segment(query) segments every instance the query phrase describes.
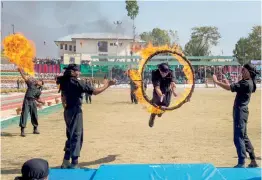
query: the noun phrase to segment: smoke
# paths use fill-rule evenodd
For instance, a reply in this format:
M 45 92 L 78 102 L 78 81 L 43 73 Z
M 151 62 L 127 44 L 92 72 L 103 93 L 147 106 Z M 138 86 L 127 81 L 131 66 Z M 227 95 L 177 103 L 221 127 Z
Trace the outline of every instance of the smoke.
M 92 2 L 74 1 L 70 2 L 66 1 L 52 2 L 37 1 L 25 2 L 4 2 L 2 25 L 3 36 L 5 36 L 12 32 L 11 24 L 15 24 L 15 32 L 22 32 L 25 36 L 34 41 L 37 49 L 37 57 L 58 57 L 58 49 L 55 44 L 54 41 L 64 36 L 81 33 L 116 33 L 116 26 L 113 21 L 107 18 L 100 8 L 100 2 Z M 132 35 L 132 21 L 130 21 L 128 17 L 125 17 L 117 19 L 122 22 L 118 29 L 118 34 Z M 43 44 L 45 40 L 46 45 Z

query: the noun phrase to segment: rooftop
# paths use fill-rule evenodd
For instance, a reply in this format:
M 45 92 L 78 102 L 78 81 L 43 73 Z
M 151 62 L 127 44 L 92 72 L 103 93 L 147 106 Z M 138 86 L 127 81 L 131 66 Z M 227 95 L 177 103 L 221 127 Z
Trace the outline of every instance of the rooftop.
M 102 40 L 109 39 L 114 39 L 116 40 L 117 38 L 123 40 L 132 40 L 133 38 L 132 36 L 120 35 L 122 34 L 117 35 L 116 33 L 82 33 L 80 34 L 74 34 L 62 37 L 55 41 L 56 42 L 75 41 L 73 40 L 78 39 L 104 39 Z M 140 39 L 136 39 L 137 42 L 145 42 Z

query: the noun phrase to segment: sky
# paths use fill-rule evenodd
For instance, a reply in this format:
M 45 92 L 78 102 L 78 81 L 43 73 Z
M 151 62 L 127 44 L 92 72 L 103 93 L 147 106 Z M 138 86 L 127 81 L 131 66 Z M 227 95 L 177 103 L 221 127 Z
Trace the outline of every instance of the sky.
M 43 1 L 29 1 L 25 2 L 21 1 L 3 1 L 1 29 L 4 37 L 12 32 L 12 24 L 14 24 L 15 32 L 21 32 L 29 39 L 34 40 L 37 50 L 37 57 L 58 57 L 59 48 L 55 45 L 54 41 L 62 37 L 70 34 L 94 32 L 108 32 L 115 33 L 115 28 L 114 21 L 122 21 L 121 29 L 121 33 L 127 35 L 132 35 L 132 22 L 128 16 L 125 7 L 125 1 L 69 1 L 65 2 Z M 192 28 L 198 26 L 216 26 L 221 35 L 218 46 L 212 48 L 212 55 L 218 55 L 231 56 L 236 43 L 241 37 L 247 37 L 254 25 L 261 25 L 261 1 L 165 1 L 138 1 L 139 9 L 139 13 L 135 20 L 136 32 L 139 34 L 157 27 L 162 29 L 178 31 L 179 43 L 183 47 L 189 41 Z

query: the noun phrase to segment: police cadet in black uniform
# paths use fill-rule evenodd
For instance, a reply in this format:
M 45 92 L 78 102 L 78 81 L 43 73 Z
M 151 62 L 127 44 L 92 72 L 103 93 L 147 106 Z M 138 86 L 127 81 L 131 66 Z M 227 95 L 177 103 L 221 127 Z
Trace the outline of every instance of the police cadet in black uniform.
M 86 102 L 88 105 L 88 99 L 91 105 L 92 102 L 91 95 L 89 93 L 85 93 Z M 86 83 L 88 86 L 93 88 L 92 84 L 91 79 L 87 78 L 86 81 Z
M 169 67 L 167 63 L 162 63 L 158 65 L 158 69 L 152 71 L 152 81 L 154 89 L 153 92 L 153 96 L 152 103 L 158 105 L 156 106 L 168 107 L 170 104 L 172 94 L 176 97 L 177 95 L 175 91 L 176 88 L 175 81 L 173 74 L 173 72 Z M 153 127 L 156 114 L 154 114 L 152 113 L 150 117 L 149 124 L 150 127 Z M 163 114 L 159 114 L 158 117 L 161 117 L 162 115 Z
M 78 158 L 80 155 L 80 151 L 82 146 L 83 140 L 83 116 L 81 107 L 82 103 L 82 94 L 87 93 L 95 95 L 99 94 L 105 90 L 110 86 L 115 84 L 115 81 L 111 81 L 105 80 L 105 83 L 103 87 L 95 89 L 89 86 L 82 80 L 78 80 L 77 78 L 79 75 L 79 67 L 75 64 L 70 64 L 66 69 L 63 76 L 57 78 L 57 82 L 60 86 L 61 92 L 63 96 L 63 100 L 62 100 L 65 104 L 64 113 L 64 117 L 66 125 L 66 132 L 67 138 L 64 149 L 65 153 L 63 162 L 61 168 L 78 168 Z M 70 164 L 70 158 L 73 159 Z
M 138 104 L 137 97 L 136 99 L 135 91 L 137 88 L 136 84 L 134 82 L 130 77 L 130 70 L 128 70 L 127 74 L 129 78 L 130 82 L 129 80 L 130 90 L 131 103 L 133 103 Z
M 245 167 L 246 152 L 248 152 L 251 160 L 251 162 L 248 167 L 258 167 L 255 156 L 254 149 L 247 135 L 247 124 L 249 112 L 248 109 L 248 105 L 250 101 L 251 93 L 254 93 L 256 90 L 256 82 L 255 78 L 258 73 L 255 68 L 255 67 L 250 64 L 245 64 L 242 69 L 242 80 L 236 83 L 230 85 L 228 81 L 224 78 L 224 82 L 219 82 L 214 74 L 213 79 L 215 83 L 224 89 L 232 92 L 236 92 L 236 95 L 233 108 L 234 139 L 234 143 L 237 151 L 238 157 L 238 164 L 234 167 L 238 168 Z
M 45 83 L 41 80 L 36 80 L 38 81 L 34 82 L 26 77 L 20 68 L 18 68 L 18 70 L 25 81 L 28 87 L 26 92 L 25 95 L 23 103 L 19 126 L 21 127 L 21 136 L 25 138 L 25 134 L 24 130 L 26 126 L 28 115 L 29 112 L 31 117 L 31 122 L 34 128 L 33 133 L 36 134 L 40 134 L 37 128 L 38 127 L 38 123 L 37 106 L 36 101 L 40 103 L 45 104 L 45 102 L 40 99 L 41 91 L 41 89 L 44 84 Z
M 130 92 L 131 102 L 137 104 L 138 104 L 137 97 L 136 99 L 135 91 L 137 88 L 136 84 L 131 80 L 133 79 L 130 79 Z

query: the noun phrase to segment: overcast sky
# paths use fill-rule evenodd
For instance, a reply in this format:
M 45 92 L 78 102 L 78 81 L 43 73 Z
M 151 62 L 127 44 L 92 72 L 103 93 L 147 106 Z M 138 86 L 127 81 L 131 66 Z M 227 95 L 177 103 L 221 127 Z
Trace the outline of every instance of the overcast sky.
M 127 15 L 124 1 L 120 1 L 72 2 L 41 2 L 37 1 L 27 2 L 18 1 L 16 2 L 4 2 L 2 22 L 3 37 L 13 32 L 11 24 L 15 24 L 15 31 L 23 33 L 36 44 L 38 57 L 58 57 L 58 47 L 55 45 L 54 40 L 70 34 L 90 32 L 115 32 L 115 26 L 113 22 L 117 20 L 122 21 L 122 26 L 121 33 L 128 35 L 132 35 L 132 22 Z M 170 29 L 178 31 L 179 39 L 179 43 L 183 46 L 189 41 L 191 29 L 196 26 L 217 26 L 222 37 L 219 41 L 217 47 L 212 48 L 212 55 L 223 55 L 231 55 L 236 42 L 241 37 L 246 37 L 250 33 L 253 26 L 261 24 L 261 1 L 218 1 L 214 2 L 202 1 L 145 1 L 139 1 L 139 14 L 135 21 L 137 33 L 151 30 L 156 27 L 163 29 Z

